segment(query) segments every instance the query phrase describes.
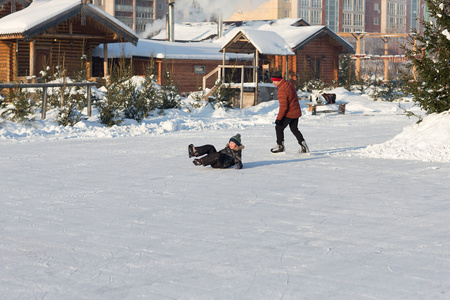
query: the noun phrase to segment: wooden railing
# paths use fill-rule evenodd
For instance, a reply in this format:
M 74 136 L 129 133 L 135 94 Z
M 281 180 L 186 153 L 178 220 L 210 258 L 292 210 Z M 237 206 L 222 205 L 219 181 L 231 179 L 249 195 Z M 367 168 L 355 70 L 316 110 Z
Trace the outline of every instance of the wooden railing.
M 80 87 L 87 86 L 87 115 L 90 116 L 92 112 L 91 107 L 91 87 L 97 84 L 93 82 L 77 82 L 75 83 L 9 83 L 5 84 L 0 83 L 0 90 L 4 89 L 27 88 L 43 88 L 42 104 L 42 108 L 41 117 L 44 121 L 46 117 L 47 93 L 47 89 L 54 87 L 67 87 L 82 86 Z
M 241 69 L 241 73 L 240 94 L 240 108 L 243 108 L 243 104 L 244 82 L 244 70 L 247 69 L 257 69 L 259 68 L 255 66 L 235 65 L 219 65 L 215 69 L 203 77 L 203 90 L 205 93 L 206 87 L 206 80 L 210 77 L 217 72 L 218 74 L 218 79 L 221 79 L 223 83 L 223 78 L 225 73 L 225 69 L 227 68 L 236 69 Z M 255 84 L 255 91 L 256 91 L 254 95 L 255 99 L 254 102 L 257 103 L 258 92 L 258 81 L 256 77 Z M 215 92 L 215 89 L 212 89 L 209 93 L 204 95 L 204 100 L 207 100 L 210 95 Z

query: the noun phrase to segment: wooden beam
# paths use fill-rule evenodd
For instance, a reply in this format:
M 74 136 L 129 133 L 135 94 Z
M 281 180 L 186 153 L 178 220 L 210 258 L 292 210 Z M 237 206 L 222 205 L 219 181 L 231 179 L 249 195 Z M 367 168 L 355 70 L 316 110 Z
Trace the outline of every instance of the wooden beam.
M 91 39 L 104 40 L 106 39 L 115 40 L 117 39 L 117 35 L 112 36 L 108 37 L 102 36 L 93 35 L 75 34 L 51 34 L 43 33 L 38 36 L 40 37 L 52 39 Z
M 255 88 L 254 97 L 254 104 L 252 105 L 257 105 L 258 103 L 258 85 L 259 77 L 258 79 L 259 55 L 259 51 L 255 49 L 255 54 L 254 65 L 256 68 L 255 67 L 253 71 L 254 75 Z
M 29 72 L 30 72 L 29 76 L 32 78 L 33 78 L 35 70 L 35 44 L 33 40 L 31 43 L 30 41 L 30 49 L 29 68 Z
M 387 82 L 388 80 L 388 59 L 385 59 L 384 62 L 385 66 L 384 75 L 384 81 Z M 385 50 L 384 54 L 387 55 L 388 55 L 388 37 L 381 38 L 385 44 Z
M 108 44 L 104 43 L 106 44 L 103 44 L 103 57 L 104 55 L 103 61 L 104 77 L 106 78 L 108 75 Z
M 0 40 L 8 40 L 19 39 L 23 39 L 23 36 L 20 34 L 12 34 L 10 35 L 0 36 Z

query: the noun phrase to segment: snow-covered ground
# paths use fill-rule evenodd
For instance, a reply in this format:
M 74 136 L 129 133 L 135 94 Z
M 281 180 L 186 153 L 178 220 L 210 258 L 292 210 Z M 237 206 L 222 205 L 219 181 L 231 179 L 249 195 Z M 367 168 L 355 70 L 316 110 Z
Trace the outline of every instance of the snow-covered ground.
M 268 150 L 275 145 L 274 121 L 278 108 L 276 100 L 255 107 L 228 111 L 206 107 L 188 113 L 184 110 L 168 110 L 164 116 L 152 116 L 140 124 L 128 121 L 125 125 L 107 128 L 99 124 L 96 115 L 70 129 L 54 125 L 51 111 L 46 121 L 35 121 L 30 127 L 4 121 L 0 126 L 0 223 L 0 294 L 2 299 L 448 299 L 450 294 L 450 241 L 448 237 L 450 160 L 450 115 L 444 114 L 427 116 L 420 125 L 403 115 L 396 103 L 370 101 L 367 97 L 337 89 L 338 100 L 348 102 L 345 115 L 331 113 L 312 116 L 302 102 L 304 115 L 298 124 L 311 150 L 311 155 L 300 155 L 292 134 L 286 129 L 286 153 L 274 155 Z M 221 149 L 231 136 L 239 132 L 242 136 L 244 168 L 220 170 L 194 166 L 187 154 L 187 145 L 211 143 Z M 410 102 L 403 102 L 402 106 L 421 114 Z

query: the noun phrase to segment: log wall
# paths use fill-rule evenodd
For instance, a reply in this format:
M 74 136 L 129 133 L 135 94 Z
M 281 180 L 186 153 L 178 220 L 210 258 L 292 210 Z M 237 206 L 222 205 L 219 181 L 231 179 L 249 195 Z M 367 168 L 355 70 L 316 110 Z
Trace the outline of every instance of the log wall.
M 320 69 L 318 74 L 320 79 L 324 82 L 330 84 L 338 81 L 338 71 L 339 53 L 343 51 L 342 46 L 336 46 L 331 40 L 330 36 L 323 36 L 310 43 L 304 48 L 296 51 L 296 56 L 289 56 L 289 69 L 290 79 L 294 81 L 296 80 L 307 81 L 315 78 L 315 74 L 313 70 L 316 66 L 316 62 L 319 61 Z M 278 56 L 274 57 L 271 57 L 271 65 L 272 71 L 277 70 L 282 71 L 285 75 L 285 57 Z

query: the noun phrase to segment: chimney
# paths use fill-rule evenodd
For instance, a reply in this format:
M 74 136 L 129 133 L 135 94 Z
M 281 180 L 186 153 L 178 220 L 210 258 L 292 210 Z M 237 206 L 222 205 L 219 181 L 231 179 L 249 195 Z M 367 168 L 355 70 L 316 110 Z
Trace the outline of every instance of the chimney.
M 174 25 L 175 27 L 174 20 L 174 8 L 175 0 L 168 0 L 168 33 L 169 41 L 173 42 L 175 40 L 174 37 Z
M 218 18 L 218 38 L 221 38 L 223 35 L 223 17 L 221 13 Z

